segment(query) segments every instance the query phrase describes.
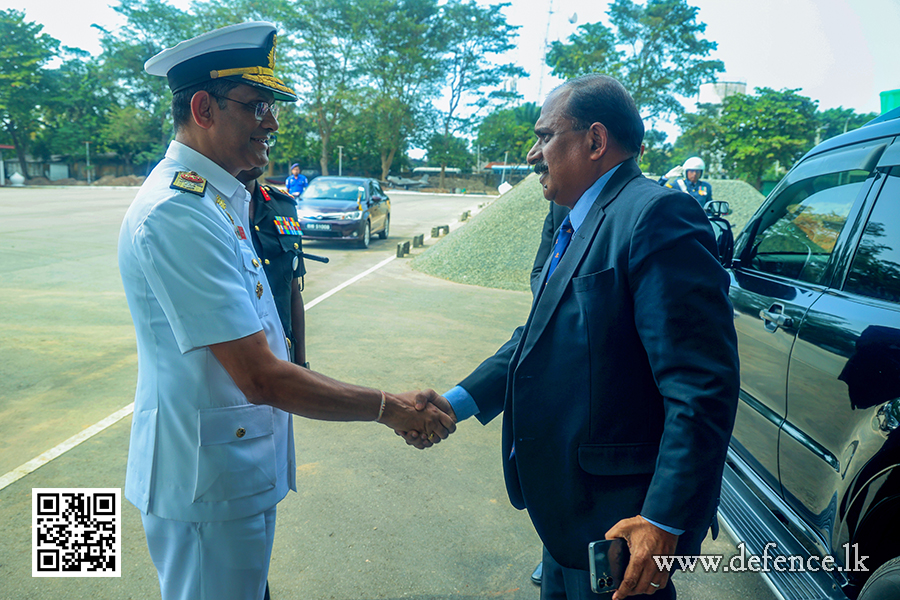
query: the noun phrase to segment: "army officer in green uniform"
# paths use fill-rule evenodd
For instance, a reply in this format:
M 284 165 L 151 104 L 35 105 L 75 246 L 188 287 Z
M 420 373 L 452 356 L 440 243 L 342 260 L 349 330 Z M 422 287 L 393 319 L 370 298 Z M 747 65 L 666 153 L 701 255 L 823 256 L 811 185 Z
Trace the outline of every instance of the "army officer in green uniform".
M 289 345 L 291 361 L 298 365 L 309 368 L 305 347 L 305 314 L 300 282 L 306 271 L 302 256 L 302 245 L 295 201 L 289 194 L 267 185 L 260 185 L 257 180 L 262 175 L 263 167 L 240 172 L 237 177 L 251 194 L 249 214 L 253 244 L 259 258 L 262 262 Z

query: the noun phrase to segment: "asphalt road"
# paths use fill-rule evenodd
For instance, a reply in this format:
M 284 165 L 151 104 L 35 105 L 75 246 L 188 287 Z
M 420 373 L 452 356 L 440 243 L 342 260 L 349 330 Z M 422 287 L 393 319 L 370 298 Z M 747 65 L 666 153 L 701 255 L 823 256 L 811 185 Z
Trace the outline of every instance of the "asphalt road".
M 537 600 L 539 593 L 528 577 L 540 557 L 540 543 L 526 515 L 508 506 L 499 457 L 500 423 L 465 422 L 451 439 L 426 452 L 415 452 L 385 428 L 373 423 L 341 424 L 295 419 L 299 488 L 279 505 L 279 520 L 270 574 L 273 599 L 319 598 L 343 600 L 500 598 Z M 0 189 L 0 424 L 0 477 L 131 403 L 137 374 L 134 334 L 119 278 L 115 251 L 119 225 L 136 189 L 4 189 Z M 429 386 L 444 392 L 495 350 L 528 315 L 529 294 L 454 284 L 412 271 L 404 259 L 398 259 L 315 305 L 308 313 L 308 355 L 314 369 L 340 379 L 395 391 Z M 123 488 L 131 418 L 127 417 L 0 491 L 0 599 L 159 599 L 157 579 L 147 551 L 138 511 L 123 499 L 121 578 L 31 578 L 31 494 L 33 488 Z M 363 250 L 328 242 L 308 242 L 307 251 L 330 256 L 330 264 L 309 263 L 304 299 L 309 303 L 347 280 L 395 255 L 396 243 L 458 219 L 460 213 L 485 201 L 485 197 L 437 196 L 392 192 L 392 237 Z M 772 598 L 756 574 L 681 574 L 677 578 L 681 598 Z M 734 545 L 724 536 L 703 546 L 706 553 L 734 554 Z

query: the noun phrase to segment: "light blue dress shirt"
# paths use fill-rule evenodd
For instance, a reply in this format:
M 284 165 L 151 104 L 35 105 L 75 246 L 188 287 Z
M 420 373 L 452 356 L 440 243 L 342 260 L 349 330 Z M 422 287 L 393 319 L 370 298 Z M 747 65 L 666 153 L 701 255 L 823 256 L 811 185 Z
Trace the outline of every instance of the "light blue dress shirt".
M 599 196 L 606 184 L 620 166 L 616 166 L 596 180 L 580 197 L 568 215 L 573 228 L 576 233 L 584 221 L 595 199 Z M 479 410 L 472 396 L 461 386 L 456 386 L 443 395 L 449 401 L 459 422 L 478 414 Z M 677 535 L 683 534 L 684 530 L 669 527 L 645 518 L 650 523 L 670 533 Z M 564 255 L 561 260 L 566 260 Z

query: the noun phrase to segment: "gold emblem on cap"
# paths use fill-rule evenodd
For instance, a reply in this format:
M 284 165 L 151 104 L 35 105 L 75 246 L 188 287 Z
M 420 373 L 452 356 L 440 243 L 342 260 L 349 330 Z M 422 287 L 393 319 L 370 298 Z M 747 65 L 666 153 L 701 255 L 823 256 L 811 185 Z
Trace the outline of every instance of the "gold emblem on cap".
M 268 55 L 268 62 L 269 68 L 274 70 L 275 66 L 275 54 L 277 42 L 277 34 L 272 34 L 272 46 L 270 51 Z
M 258 299 L 260 299 L 263 293 L 263 287 L 261 283 L 262 282 L 258 282 L 256 288 L 256 294 Z

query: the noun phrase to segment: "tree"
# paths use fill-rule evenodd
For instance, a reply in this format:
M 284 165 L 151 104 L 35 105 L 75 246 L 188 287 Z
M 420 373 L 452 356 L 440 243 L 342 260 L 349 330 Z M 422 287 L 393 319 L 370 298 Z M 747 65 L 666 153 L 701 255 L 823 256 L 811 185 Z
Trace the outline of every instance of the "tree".
M 707 165 L 706 174 L 721 175 L 724 152 L 724 134 L 722 130 L 720 119 L 721 106 L 714 104 L 697 104 L 697 113 L 686 113 L 677 118 L 677 123 L 682 130 L 682 134 L 677 139 L 672 150 L 672 162 L 670 167 L 680 163 L 690 156 L 700 156 Z
M 372 92 L 366 103 L 366 108 L 374 117 L 371 125 L 375 130 L 381 162 L 381 180 L 386 178 L 396 155 L 406 144 L 409 138 L 428 112 L 428 103 L 437 96 L 442 78 L 439 31 L 437 18 L 439 14 L 436 0 L 365 0 L 369 13 L 379 15 L 378 19 L 370 20 L 364 30 L 363 67 L 371 80 Z
M 100 28 L 102 53 L 100 57 L 101 70 L 100 75 L 108 87 L 113 90 L 116 104 L 140 108 L 153 119 L 159 139 L 148 140 L 148 144 L 165 146 L 173 136 L 173 125 L 170 118 L 171 93 L 165 78 L 150 75 L 145 72 L 143 66 L 148 59 L 165 49 L 201 33 L 197 17 L 179 9 L 162 0 L 120 0 L 120 4 L 112 8 L 126 18 L 127 24 L 114 32 Z
M 501 10 L 510 5 L 506 2 L 482 8 L 475 0 L 452 0 L 441 8 L 439 39 L 444 41 L 442 67 L 446 74 L 446 86 L 448 93 L 447 109 L 441 115 L 441 129 L 430 141 L 439 145 L 447 143 L 447 149 L 457 144 L 452 143 L 452 134 L 468 126 L 473 115 L 466 118 L 460 116 L 461 105 L 467 96 L 477 96 L 468 106 L 482 108 L 494 99 L 508 101 L 519 96 L 515 94 L 496 89 L 485 95 L 482 90 L 499 87 L 507 78 L 527 76 L 527 72 L 511 63 L 497 64 L 496 57 L 514 48 L 517 27 L 508 24 Z M 436 162 L 441 166 L 439 187 L 444 188 L 444 173 L 447 163 L 437 157 L 451 156 L 445 151 L 437 152 L 433 158 L 429 150 L 429 161 Z
M 695 140 L 709 139 L 708 146 L 722 149 L 724 167 L 734 175 L 761 189 L 764 173 L 776 163 L 787 169 L 813 145 L 816 128 L 816 102 L 789 89 L 778 91 L 767 88 L 756 88 L 756 95 L 737 94 L 724 99 L 718 118 L 714 119 L 711 113 L 701 115 L 693 121 L 694 128 L 703 128 L 703 135 L 691 131 L 690 120 L 681 120 L 687 126 L 683 135 L 693 136 Z
M 472 156 L 468 148 L 468 143 L 465 139 L 451 135 L 436 133 L 431 136 L 426 146 L 427 156 L 429 163 L 441 164 L 442 169 L 439 187 L 444 188 L 444 170 L 447 165 L 452 165 L 457 168 L 467 170 L 472 160 Z
M 344 117 L 359 105 L 363 92 L 361 88 L 364 32 L 367 26 L 369 14 L 364 4 L 342 0 L 298 0 L 293 17 L 286 17 L 287 28 L 298 33 L 294 64 L 296 72 L 301 74 L 300 94 L 307 111 L 314 117 L 320 140 L 319 160 L 322 174 L 328 176 L 333 134 Z
M 147 152 L 154 147 L 155 139 L 158 134 L 156 121 L 152 113 L 138 107 L 129 105 L 122 107 L 115 106 L 110 112 L 109 120 L 100 132 L 105 145 L 109 149 L 117 153 L 126 165 L 131 165 L 135 156 L 143 152 Z
M 508 153 L 508 159 L 513 163 L 524 163 L 528 152 L 535 142 L 534 126 L 540 115 L 540 108 L 534 103 L 526 103 L 514 108 L 499 108 L 485 117 L 478 128 L 477 142 L 480 148 L 482 158 L 491 161 L 503 160 Z
M 41 32 L 43 25 L 25 21 L 25 13 L 15 10 L 0 10 L 0 38 L 3 42 L 0 52 L 0 122 L 15 146 L 23 177 L 28 177 L 25 157 L 31 137 L 36 131 L 36 111 L 47 90 L 45 65 L 58 52 L 59 42 L 50 36 Z
M 823 110 L 817 113 L 817 126 L 816 141 L 826 140 L 842 133 L 856 129 L 878 116 L 877 113 L 858 114 L 851 108 L 846 110 L 842 107 Z
M 702 38 L 707 25 L 697 20 L 698 8 L 689 6 L 685 0 L 648 0 L 644 7 L 630 0 L 614 0 L 608 11 L 613 30 L 600 23 L 583 25 L 569 39 L 569 43 L 553 42 L 547 56 L 547 64 L 553 68 L 552 74 L 566 79 L 594 72 L 602 73 L 615 77 L 628 89 L 645 119 L 653 120 L 684 113 L 684 108 L 674 95 L 694 96 L 703 82 L 715 80 L 716 73 L 724 70 L 723 62 L 706 58 L 717 47 L 715 43 Z
M 51 155 L 84 156 L 86 142 L 90 142 L 95 149 L 102 147 L 100 131 L 107 120 L 107 115 L 114 102 L 111 94 L 100 77 L 98 63 L 86 52 L 78 49 L 64 48 L 65 61 L 56 69 L 46 71 L 47 92 L 42 99 L 39 111 L 41 128 L 35 135 L 33 154 L 47 157 Z
M 673 145 L 666 142 L 667 136 L 664 132 L 652 129 L 648 129 L 645 133 L 644 139 L 645 149 L 640 165 L 641 171 L 658 175 L 663 175 L 668 172 L 671 168 L 677 164 L 673 156 Z

